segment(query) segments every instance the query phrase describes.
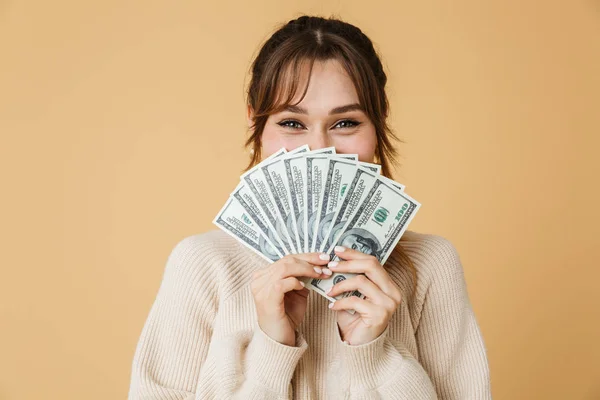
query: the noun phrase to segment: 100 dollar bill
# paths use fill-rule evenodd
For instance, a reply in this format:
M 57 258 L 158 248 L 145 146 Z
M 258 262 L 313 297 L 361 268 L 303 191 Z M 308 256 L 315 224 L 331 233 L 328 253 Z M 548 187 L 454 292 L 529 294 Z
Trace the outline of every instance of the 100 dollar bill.
M 288 152 L 282 148 L 242 175 L 240 183 L 212 222 L 266 260 L 273 262 L 288 254 L 316 251 L 326 252 L 335 260 L 332 250 L 337 244 L 374 255 L 383 264 L 389 256 L 418 209 L 421 205 L 404 193 L 404 186 L 380 175 L 382 166 L 358 161 L 357 155 L 340 154 L 336 156 L 334 148 L 321 149 L 310 151 L 307 145 Z M 359 291 L 344 293 L 332 298 L 325 293 L 336 283 L 354 276 L 350 273 L 335 273 L 329 278 L 324 280 L 303 278 L 306 287 L 317 292 L 332 301 L 353 295 L 364 297 Z
M 385 177 L 379 176 L 370 189 L 366 197 L 349 221 L 333 240 L 333 246 L 337 245 L 358 250 L 366 254 L 375 256 L 381 264 L 384 264 L 420 207 L 420 203 L 396 187 L 395 182 Z M 335 260 L 340 259 L 334 256 Z
M 381 264 L 385 263 L 420 207 L 421 204 L 397 188 L 392 181 L 384 177 L 378 177 L 371 186 L 363 201 L 342 229 L 337 234 L 333 241 L 332 248 L 339 245 L 347 248 L 354 249 L 366 254 L 374 256 Z M 335 283 L 358 275 L 351 273 L 334 273 L 330 278 L 322 280 L 318 279 L 311 279 L 311 286 L 315 288 L 322 293 L 326 293 Z M 343 293 L 342 298 L 352 295 L 364 297 L 359 291 Z M 336 255 L 332 255 L 332 260 L 340 260 Z
M 353 161 L 340 158 L 329 158 L 325 183 L 325 189 L 322 194 L 320 204 L 315 223 L 316 227 L 315 251 L 324 251 L 329 241 L 329 235 L 331 226 L 335 212 L 344 199 L 348 188 L 354 177 L 358 168 L 357 163 Z
M 284 159 L 289 157 L 298 155 L 307 152 L 309 148 L 306 145 L 287 153 L 284 157 L 279 157 L 265 163 L 260 167 L 267 183 L 268 195 L 274 200 L 275 208 L 281 228 L 286 230 L 287 235 L 292 243 L 292 247 L 295 252 L 300 253 L 304 251 L 299 247 L 299 231 L 294 213 L 294 209 L 292 205 L 291 190 L 290 183 L 288 180 Z M 282 236 L 279 230 L 278 235 Z
M 269 227 L 265 216 L 264 216 L 250 190 L 244 182 L 240 182 L 236 188 L 231 194 L 246 211 L 247 214 L 252 220 L 257 227 L 270 241 L 277 249 L 278 252 L 282 254 L 288 254 L 284 248 L 282 240 L 276 235 L 274 230 Z
M 273 262 L 278 260 L 283 256 L 268 238 L 264 234 L 252 218 L 248 214 L 245 209 L 235 197 L 230 197 L 214 219 L 213 223 L 235 238 L 247 247 L 268 261 Z
M 272 160 L 273 158 L 278 157 L 286 153 L 285 149 L 281 149 L 242 175 L 241 178 L 246 184 L 251 191 L 251 195 L 265 217 L 265 221 L 271 230 L 275 232 L 283 246 L 286 254 L 297 253 L 291 238 L 287 231 L 281 218 L 277 218 L 275 201 L 268 187 L 268 183 L 261 167 Z
M 307 168 L 306 203 L 306 222 L 305 241 L 307 242 L 309 251 L 314 251 L 316 222 L 317 214 L 321 197 L 321 193 L 324 187 L 325 179 L 325 175 L 327 171 L 329 157 L 321 155 L 310 155 L 306 157 Z
M 302 252 L 308 252 L 309 248 L 306 238 L 307 221 L 306 214 L 307 190 L 306 191 L 307 173 L 306 155 L 311 154 L 335 154 L 335 149 L 331 147 L 309 151 L 311 152 L 295 155 L 287 156 L 283 159 L 290 195 L 290 201 L 292 208 L 292 214 L 294 218 L 298 235 L 297 249 Z

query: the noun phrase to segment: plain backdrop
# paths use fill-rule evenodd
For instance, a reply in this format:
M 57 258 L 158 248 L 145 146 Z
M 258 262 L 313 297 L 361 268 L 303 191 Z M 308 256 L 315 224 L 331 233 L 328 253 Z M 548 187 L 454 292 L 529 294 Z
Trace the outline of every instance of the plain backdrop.
M 388 74 L 392 126 L 403 141 L 395 176 L 423 206 L 409 229 L 441 235 L 452 241 L 461 255 L 471 300 L 487 345 L 495 399 L 600 399 L 600 260 L 599 164 L 600 108 L 600 3 L 596 1 L 440 1 L 179 1 L 44 1 L 0 0 L 0 98 L 1 270 L 0 281 L 0 399 L 124 399 L 127 395 L 134 349 L 158 289 L 168 255 L 179 239 L 213 229 L 212 219 L 235 186 L 248 157 L 242 145 L 247 135 L 244 96 L 250 63 L 262 44 L 280 24 L 305 13 L 339 17 L 360 27 L 374 41 Z

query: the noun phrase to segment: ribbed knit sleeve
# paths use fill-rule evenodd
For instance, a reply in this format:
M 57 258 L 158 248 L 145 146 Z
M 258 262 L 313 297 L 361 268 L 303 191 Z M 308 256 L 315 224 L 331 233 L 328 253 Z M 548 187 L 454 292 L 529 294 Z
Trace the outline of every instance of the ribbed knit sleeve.
M 217 314 L 223 305 L 222 296 L 228 282 L 223 282 L 224 265 L 249 259 L 229 242 L 214 240 L 209 234 L 188 237 L 176 245 L 168 259 L 162 282 L 141 334 L 133 360 L 129 399 L 148 399 L 182 400 L 205 399 L 288 399 L 292 397 L 291 381 L 297 365 L 308 344 L 301 334 L 297 333 L 296 346 L 287 346 L 275 341 L 265 334 L 255 322 L 252 328 L 228 334 L 214 332 Z M 232 320 L 238 317 L 231 315 Z
M 343 343 L 326 299 L 311 291 L 305 319 L 298 329 L 295 346 L 287 346 L 272 339 L 260 329 L 250 288 L 252 272 L 269 264 L 223 232 L 212 231 L 186 238 L 177 243 L 169 255 L 159 289 L 142 330 L 133 358 L 129 399 L 160 400 L 237 399 L 276 400 L 314 398 L 351 399 L 486 400 L 491 398 L 490 379 L 484 342 L 470 303 L 460 258 L 452 244 L 440 236 L 410 233 L 404 242 L 405 249 L 417 268 L 417 286 L 415 296 L 407 297 L 382 334 L 371 342 L 356 346 Z M 406 292 L 410 287 L 407 272 L 397 263 L 391 262 L 387 266 L 391 276 Z
M 264 333 L 257 322 L 254 326 L 253 336 L 248 346 L 246 356 L 249 361 L 247 364 L 247 381 L 259 383 L 284 398 L 289 398 L 291 394 L 290 387 L 291 380 L 300 359 L 308 347 L 308 343 L 300 333 L 296 332 L 296 347 L 284 345 L 274 340 Z
M 416 331 L 420 361 L 434 384 L 439 399 L 470 399 L 474 400 L 491 399 L 491 386 L 489 369 L 484 341 L 470 302 L 463 270 L 459 255 L 452 243 L 443 237 L 431 235 L 428 245 L 424 247 L 422 255 L 432 262 L 431 267 L 426 270 L 428 277 L 423 276 L 429 283 L 425 296 L 419 324 Z
M 340 377 L 339 390 L 344 391 L 348 399 L 413 399 L 426 400 L 430 399 L 475 400 L 491 399 L 490 380 L 485 347 L 470 304 L 462 268 L 457 252 L 449 241 L 439 236 L 430 235 L 426 243 L 415 254 L 421 266 L 421 290 L 424 294 L 421 315 L 416 335 L 419 352 L 419 362 L 402 343 L 389 337 L 389 327 L 376 339 L 366 344 L 354 346 L 343 343 L 337 334 L 337 348 L 340 355 Z
M 239 331 L 233 334 L 226 334 L 214 339 L 213 344 L 203 367 L 197 391 L 197 399 L 268 400 L 285 400 L 293 398 L 292 379 L 299 361 L 302 356 L 308 348 L 308 344 L 300 333 L 296 332 L 296 346 L 288 346 L 275 341 L 263 332 L 256 322 L 251 329 Z
M 200 370 L 209 349 L 209 344 L 213 331 L 213 323 L 218 307 L 218 283 L 208 264 L 210 257 L 206 257 L 206 253 L 214 251 L 196 237 L 190 236 L 180 241 L 174 248 L 168 258 L 160 287 L 139 338 L 133 361 L 129 396 L 129 400 L 146 399 L 193 400 Z
M 431 381 L 423 368 L 405 347 L 402 343 L 393 340 L 388 336 L 389 326 L 379 337 L 368 343 L 354 346 L 343 343 L 338 333 L 338 344 L 337 349 L 340 355 L 339 386 L 336 390 L 345 393 L 345 398 L 354 400 L 381 399 L 387 399 L 410 400 L 414 399 L 425 400 L 436 399 L 436 392 Z

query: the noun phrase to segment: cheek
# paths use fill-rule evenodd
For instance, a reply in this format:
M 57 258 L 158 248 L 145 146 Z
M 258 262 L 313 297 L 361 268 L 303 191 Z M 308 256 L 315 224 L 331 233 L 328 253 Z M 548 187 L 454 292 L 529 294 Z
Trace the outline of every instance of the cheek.
M 305 140 L 301 140 L 300 135 L 296 137 L 292 135 L 283 135 L 275 128 L 267 124 L 264 129 L 261 137 L 262 149 L 262 159 L 266 158 L 283 147 L 288 151 L 296 148 L 306 143 Z
M 375 151 L 377 140 L 374 131 L 372 132 L 364 132 L 364 134 L 356 135 L 345 137 L 341 136 L 336 139 L 334 144 L 339 153 L 354 154 L 358 154 L 359 161 L 370 162 L 374 162 Z

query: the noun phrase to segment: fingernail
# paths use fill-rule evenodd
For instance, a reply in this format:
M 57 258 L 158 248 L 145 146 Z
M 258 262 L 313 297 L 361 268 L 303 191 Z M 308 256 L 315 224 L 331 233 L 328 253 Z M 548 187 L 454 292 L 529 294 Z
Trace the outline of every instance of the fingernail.
M 344 344 L 348 345 L 350 343 L 347 341 L 343 341 Z
M 338 261 L 330 261 L 327 266 L 330 268 L 334 268 L 337 267 L 338 263 Z
M 328 308 L 331 308 L 329 309 L 333 308 L 334 304 L 334 302 L 332 302 L 328 305 Z
M 329 255 L 325 254 L 326 253 L 322 253 L 319 255 L 319 259 L 324 260 L 328 260 L 330 259 Z
M 315 267 L 313 268 L 315 272 L 321 274 L 322 272 L 321 268 L 317 267 Z
M 328 295 L 332 292 L 333 288 L 332 286 L 326 293 Z
M 341 246 L 335 246 L 334 250 L 337 252 L 341 252 L 345 251 L 345 247 Z
M 324 268 L 323 270 L 322 268 L 322 273 L 329 276 L 332 275 L 332 271 L 326 268 Z
M 304 287 L 305 287 L 305 283 L 302 281 L 300 281 L 301 286 Z

